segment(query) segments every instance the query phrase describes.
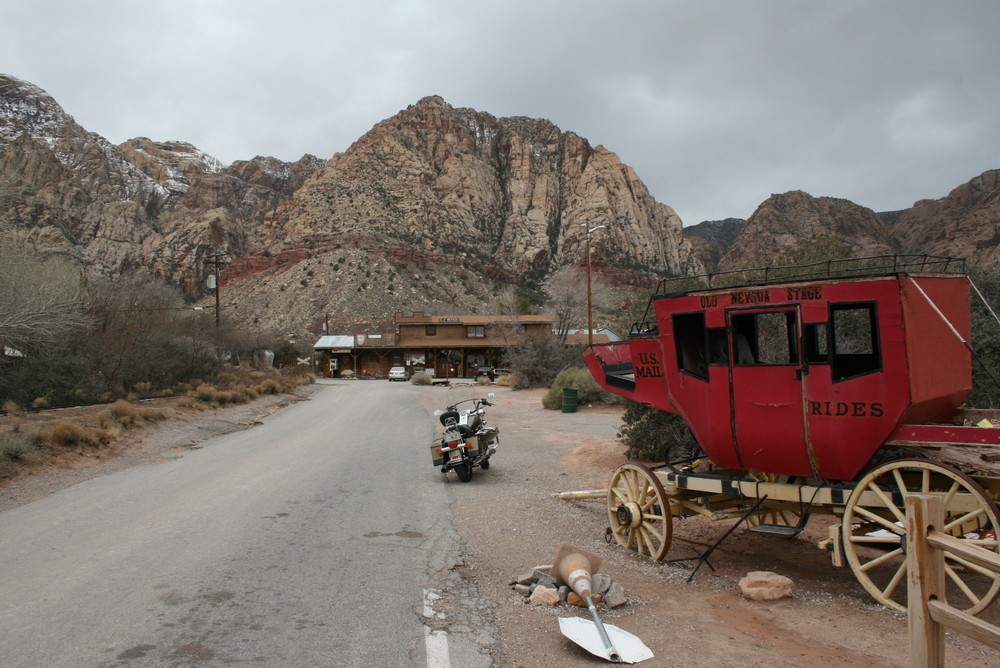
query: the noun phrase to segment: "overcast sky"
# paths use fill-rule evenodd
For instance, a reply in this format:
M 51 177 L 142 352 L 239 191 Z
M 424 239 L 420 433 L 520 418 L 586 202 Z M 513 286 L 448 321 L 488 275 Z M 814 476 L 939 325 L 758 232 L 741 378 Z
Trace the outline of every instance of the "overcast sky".
M 907 208 L 920 198 L 938 198 L 984 171 L 1000 167 L 1000 0 L 983 0 L 405 0 L 0 0 L 0 71 L 45 88 L 83 127 L 118 143 L 134 137 L 188 141 L 226 163 L 263 154 L 294 162 L 306 152 L 325 158 L 345 150 L 375 124 L 428 95 L 494 115 L 544 118 L 616 153 L 635 170 L 657 200 L 674 208 L 686 225 L 729 217 L 747 218 L 770 194 L 802 189 L 816 196 L 842 197 L 878 211 Z

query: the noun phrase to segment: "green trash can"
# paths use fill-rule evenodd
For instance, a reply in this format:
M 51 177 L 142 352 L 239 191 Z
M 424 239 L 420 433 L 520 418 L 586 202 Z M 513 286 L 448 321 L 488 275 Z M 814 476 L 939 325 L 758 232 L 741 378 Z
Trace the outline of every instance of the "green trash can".
M 578 403 L 578 391 L 574 388 L 564 388 L 562 396 L 562 413 L 572 413 L 576 412 Z

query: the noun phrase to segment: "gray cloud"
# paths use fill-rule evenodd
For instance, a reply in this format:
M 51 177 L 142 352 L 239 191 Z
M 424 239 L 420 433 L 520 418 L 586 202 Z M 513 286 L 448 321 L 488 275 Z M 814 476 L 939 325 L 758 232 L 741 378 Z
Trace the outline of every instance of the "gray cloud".
M 697 0 L 509 0 L 503 3 L 462 0 L 283 0 L 144 1 L 0 0 L 0 70 L 43 87 L 83 126 L 117 143 L 136 136 L 191 142 L 227 163 L 261 154 L 293 161 L 306 152 L 326 157 L 343 150 L 375 124 L 429 94 L 439 94 L 451 104 L 497 115 L 543 117 L 615 152 L 638 173 L 658 200 L 675 208 L 686 224 L 731 216 L 746 217 L 772 193 L 794 189 L 848 199 L 877 210 L 905 208 L 920 198 L 937 198 L 985 170 L 998 168 L 1000 75 L 1000 4 L 993 0 L 942 3 L 908 0 Z

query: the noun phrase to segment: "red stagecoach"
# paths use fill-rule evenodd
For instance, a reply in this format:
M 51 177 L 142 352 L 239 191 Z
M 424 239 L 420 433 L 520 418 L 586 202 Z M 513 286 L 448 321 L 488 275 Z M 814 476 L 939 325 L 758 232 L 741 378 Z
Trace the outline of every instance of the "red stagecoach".
M 846 559 L 865 588 L 879 601 L 898 610 L 905 606 L 904 497 L 909 492 L 939 493 L 945 500 L 949 532 L 996 551 L 1000 486 L 1000 429 L 988 428 L 990 413 L 960 408 L 972 387 L 970 282 L 961 260 L 924 256 L 893 256 L 828 262 L 810 266 L 758 269 L 663 281 L 652 298 L 644 321 L 634 325 L 627 341 L 591 346 L 584 357 L 595 379 L 608 390 L 683 418 L 703 452 L 697 456 L 651 469 L 631 462 L 614 471 L 607 493 L 611 531 L 620 544 L 661 560 L 670 546 L 673 518 L 698 514 L 717 519 L 744 517 L 755 531 L 789 536 L 800 532 L 811 512 L 840 516 L 826 541 L 838 566 Z M 949 561 L 950 581 L 969 612 L 981 612 L 1000 592 L 1000 580 L 971 563 Z

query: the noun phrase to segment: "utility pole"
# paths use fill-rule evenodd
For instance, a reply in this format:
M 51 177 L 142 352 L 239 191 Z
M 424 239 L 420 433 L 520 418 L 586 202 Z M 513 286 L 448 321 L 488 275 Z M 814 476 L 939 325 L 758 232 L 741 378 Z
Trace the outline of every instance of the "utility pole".
M 214 266 L 212 286 L 215 294 L 215 325 L 217 331 L 220 325 L 220 319 L 221 301 L 220 294 L 221 290 L 220 271 L 221 259 L 229 253 L 223 251 L 207 256 L 207 261 L 212 262 Z
M 586 251 L 587 273 L 587 304 L 588 326 L 588 346 L 593 344 L 592 298 L 591 275 L 591 242 L 592 234 L 597 231 L 602 229 L 606 229 L 606 225 L 600 225 L 588 229 L 586 235 Z M 581 223 L 581 227 L 587 227 L 587 223 Z

